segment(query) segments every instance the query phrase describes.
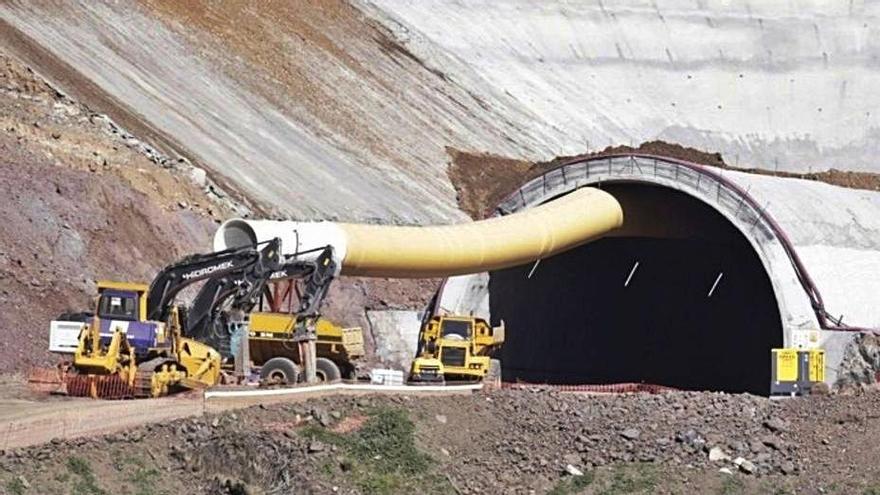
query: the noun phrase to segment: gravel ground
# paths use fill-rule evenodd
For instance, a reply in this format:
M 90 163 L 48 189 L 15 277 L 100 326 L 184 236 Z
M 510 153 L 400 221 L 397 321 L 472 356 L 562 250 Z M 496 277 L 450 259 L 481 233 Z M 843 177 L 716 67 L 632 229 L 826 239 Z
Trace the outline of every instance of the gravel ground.
M 61 493 L 79 487 L 82 493 L 381 493 L 421 492 L 428 493 L 815 493 L 868 494 L 880 489 L 880 473 L 876 467 L 879 394 L 871 391 L 853 395 L 821 396 L 778 401 L 747 395 L 690 393 L 587 395 L 537 388 L 529 390 L 504 390 L 465 396 L 418 398 L 406 396 L 333 397 L 258 407 L 167 424 L 146 426 L 119 435 L 60 442 L 1 454 L 0 459 L 0 489 L 10 493 Z

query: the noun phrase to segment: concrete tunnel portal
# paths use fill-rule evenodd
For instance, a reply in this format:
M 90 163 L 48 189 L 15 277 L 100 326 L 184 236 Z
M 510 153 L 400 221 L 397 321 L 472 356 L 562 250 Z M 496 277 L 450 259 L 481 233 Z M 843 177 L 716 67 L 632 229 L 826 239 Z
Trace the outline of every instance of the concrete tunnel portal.
M 561 384 L 642 382 L 678 388 L 768 394 L 770 380 L 769 349 L 782 346 L 781 320 L 772 285 L 758 255 L 742 233 L 712 207 L 683 192 L 660 186 L 631 182 L 612 182 L 601 186 L 621 202 L 626 216 L 625 227 L 610 236 L 537 263 L 493 272 L 489 276 L 489 305 L 494 325 L 504 320 L 508 331 L 501 353 L 504 380 Z
M 636 382 L 684 389 L 769 394 L 771 375 L 771 348 L 783 347 L 790 340 L 792 313 L 801 321 L 811 321 L 809 304 L 800 285 L 792 285 L 790 253 L 776 224 L 748 199 L 748 193 L 726 179 L 724 173 L 690 163 L 656 157 L 634 155 L 583 159 L 569 163 L 526 183 L 497 207 L 501 216 L 540 204 L 584 186 L 599 187 L 615 196 L 624 210 L 623 227 L 597 240 L 567 252 L 529 264 L 479 275 L 448 280 L 439 296 L 438 308 L 444 311 L 489 314 L 494 326 L 505 320 L 506 340 L 500 351 L 504 381 L 558 384 L 606 384 Z

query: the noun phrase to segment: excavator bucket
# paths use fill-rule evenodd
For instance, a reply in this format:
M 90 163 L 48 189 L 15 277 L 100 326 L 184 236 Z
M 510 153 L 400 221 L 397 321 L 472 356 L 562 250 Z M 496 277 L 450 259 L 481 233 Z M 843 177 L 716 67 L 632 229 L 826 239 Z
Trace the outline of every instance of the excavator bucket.
M 103 399 L 129 399 L 134 397 L 134 390 L 123 378 L 118 375 L 78 375 L 72 374 L 67 376 L 66 381 L 67 394 L 70 396 L 81 397 L 89 397 Z

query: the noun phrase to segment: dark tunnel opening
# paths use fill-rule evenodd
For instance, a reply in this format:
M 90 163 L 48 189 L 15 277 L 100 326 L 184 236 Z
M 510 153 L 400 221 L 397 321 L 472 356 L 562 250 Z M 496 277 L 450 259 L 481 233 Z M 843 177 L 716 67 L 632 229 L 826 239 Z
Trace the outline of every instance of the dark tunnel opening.
M 501 353 L 504 381 L 563 384 L 642 382 L 684 389 L 769 394 L 771 348 L 782 346 L 782 329 L 777 303 L 768 275 L 750 243 L 727 219 L 703 202 L 673 189 L 634 183 L 602 185 L 622 203 L 626 225 L 615 234 L 541 262 L 490 273 L 489 293 L 493 325 L 504 319 L 507 330 Z

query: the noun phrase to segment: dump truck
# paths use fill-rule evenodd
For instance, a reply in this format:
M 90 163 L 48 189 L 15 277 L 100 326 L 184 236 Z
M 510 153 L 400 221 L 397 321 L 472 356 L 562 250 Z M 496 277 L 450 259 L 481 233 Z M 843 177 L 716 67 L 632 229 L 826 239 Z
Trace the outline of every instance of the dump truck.
M 263 382 L 269 384 L 292 384 L 302 380 L 302 361 L 293 339 L 297 323 L 297 314 L 274 312 L 252 312 L 249 316 L 248 330 L 250 358 L 254 364 L 260 366 L 260 377 Z M 364 355 L 363 331 L 360 327 L 344 328 L 323 317 L 319 317 L 315 323 L 316 344 L 316 359 L 315 366 L 317 380 L 321 382 L 331 382 L 341 379 L 354 379 L 356 371 L 354 361 Z
M 180 291 L 196 282 L 227 276 L 239 281 L 234 300 L 243 305 L 257 297 L 261 285 L 249 285 L 246 281 L 266 278 L 260 273 L 274 271 L 278 267 L 280 241 L 276 239 L 261 245 L 190 256 L 164 268 L 149 285 L 107 281 L 99 282 L 94 314 L 81 314 L 81 327 L 73 356 L 71 370 L 64 378 L 68 395 L 103 398 L 158 397 L 180 388 L 205 388 L 219 383 L 221 370 L 220 354 L 211 347 L 183 334 L 184 324 L 179 306 L 173 301 Z M 59 328 L 54 321 L 51 330 Z M 246 275 L 255 272 L 256 276 Z
M 505 330 L 503 322 L 499 327 L 493 327 L 484 319 L 472 316 L 437 315 L 430 318 L 421 328 L 417 354 L 411 365 L 410 381 L 414 383 L 443 383 L 447 381 L 478 381 L 490 376 L 500 376 L 500 362 L 492 357 L 503 343 Z

